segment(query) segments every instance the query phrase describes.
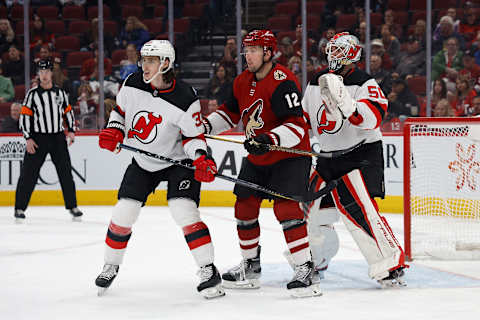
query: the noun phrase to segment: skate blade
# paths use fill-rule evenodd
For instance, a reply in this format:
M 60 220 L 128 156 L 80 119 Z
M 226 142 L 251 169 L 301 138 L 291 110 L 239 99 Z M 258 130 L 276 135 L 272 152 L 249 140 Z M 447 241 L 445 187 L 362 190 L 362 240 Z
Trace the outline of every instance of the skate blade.
M 311 297 L 320 296 L 323 294 L 319 284 L 318 283 L 316 284 L 312 284 L 311 286 L 303 288 L 299 288 L 289 289 L 290 295 L 295 298 L 304 298 Z
M 82 217 L 81 216 L 79 217 L 72 217 L 72 221 L 75 222 L 82 222 Z
M 222 280 L 222 285 L 224 288 L 231 289 L 256 289 L 260 288 L 260 281 L 257 279 L 247 279 L 249 280 L 236 281 L 232 281 Z
M 101 297 L 101 296 L 105 295 L 108 288 L 109 287 L 96 287 L 98 288 L 97 295 L 97 296 Z
M 25 223 L 25 219 L 21 218 L 15 218 L 15 224 L 23 224 Z
M 219 284 L 216 286 L 211 288 L 207 288 L 201 291 L 200 292 L 200 293 L 203 297 L 207 299 L 211 299 L 223 296 L 225 296 L 225 292 L 220 284 Z
M 381 286 L 382 289 L 400 289 L 406 287 L 407 287 L 407 282 L 402 279 L 396 279 L 392 280 L 383 280 L 378 281 Z

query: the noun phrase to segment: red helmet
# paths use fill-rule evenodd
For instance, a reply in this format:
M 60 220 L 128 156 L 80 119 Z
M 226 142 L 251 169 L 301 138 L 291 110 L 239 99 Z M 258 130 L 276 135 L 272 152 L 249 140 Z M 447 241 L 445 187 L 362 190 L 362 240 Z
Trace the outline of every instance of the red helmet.
M 246 35 L 243 40 L 243 46 L 263 46 L 264 50 L 271 48 L 274 53 L 277 48 L 277 40 L 275 36 L 272 31 L 268 30 L 253 30 Z

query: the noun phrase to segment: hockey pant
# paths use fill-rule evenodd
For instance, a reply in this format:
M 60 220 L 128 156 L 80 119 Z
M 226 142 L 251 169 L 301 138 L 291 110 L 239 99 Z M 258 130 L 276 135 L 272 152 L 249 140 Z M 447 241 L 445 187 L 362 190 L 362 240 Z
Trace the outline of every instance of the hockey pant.
M 196 204 L 193 200 L 184 198 L 175 198 L 168 201 L 168 205 L 173 218 L 178 226 L 182 228 L 186 241 L 196 262 L 199 267 L 212 263 L 214 259 L 214 252 L 208 228 L 200 218 L 199 211 Z M 142 204 L 141 202 L 131 199 L 121 198 L 114 207 L 111 221 L 107 231 L 105 257 L 105 263 L 119 265 L 122 263 L 126 248 L 132 232 L 132 227 L 138 217 Z
M 303 207 L 307 220 L 307 224 L 310 246 L 313 260 L 316 270 L 325 270 L 333 257 L 336 255 L 339 249 L 339 241 L 337 233 L 334 228 L 333 224 L 339 220 L 339 215 L 337 210 L 332 204 L 327 207 L 322 207 L 322 197 Z M 310 178 L 310 188 L 317 191 L 324 187 L 326 184 L 315 169 L 313 167 Z
M 378 207 L 374 199 L 370 197 L 360 171 L 356 169 L 342 177 L 340 183 L 332 193 L 336 206 L 342 215 L 343 221 L 366 259 L 369 266 L 369 276 L 373 279 L 380 280 L 388 276 L 390 271 L 405 266 L 405 258 L 404 253 L 393 233 L 385 218 L 378 213 Z
M 300 265 L 311 260 L 307 229 L 303 213 L 298 203 L 293 201 L 280 199 L 275 199 L 273 207 L 275 216 L 282 226 L 285 239 L 293 260 L 296 265 Z M 262 199 L 254 196 L 244 198 L 237 197 L 235 205 L 235 217 L 237 221 L 237 229 L 241 253 L 244 259 L 256 258 L 259 243 L 260 233 L 260 229 L 258 221 L 259 212 Z

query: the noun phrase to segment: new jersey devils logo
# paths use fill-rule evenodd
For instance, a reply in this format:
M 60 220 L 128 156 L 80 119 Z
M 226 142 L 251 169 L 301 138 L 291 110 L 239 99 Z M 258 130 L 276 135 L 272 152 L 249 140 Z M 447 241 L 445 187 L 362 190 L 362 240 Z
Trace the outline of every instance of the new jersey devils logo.
M 262 128 L 264 124 L 263 120 L 260 115 L 261 115 L 263 108 L 263 99 L 258 99 L 249 107 L 242 112 L 242 120 L 246 116 L 248 116 L 245 126 L 245 132 L 247 139 L 257 136 L 256 135 L 254 130 Z
M 322 104 L 318 110 L 317 115 L 317 130 L 319 134 L 325 133 L 328 134 L 334 134 L 338 132 L 341 128 L 343 124 L 343 119 L 340 121 L 331 121 L 327 120 L 326 108 L 325 104 Z
M 132 128 L 128 132 L 128 138 L 135 138 L 142 143 L 147 144 L 152 142 L 156 137 L 157 133 L 157 129 L 156 125 L 162 123 L 162 118 L 160 115 L 156 116 L 151 112 L 143 111 L 139 111 L 134 117 L 132 123 Z

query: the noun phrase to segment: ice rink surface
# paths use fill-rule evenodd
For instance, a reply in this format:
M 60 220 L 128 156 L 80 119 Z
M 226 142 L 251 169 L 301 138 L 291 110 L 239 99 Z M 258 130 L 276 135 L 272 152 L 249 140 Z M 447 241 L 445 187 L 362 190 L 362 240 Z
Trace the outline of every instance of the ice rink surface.
M 225 297 L 207 301 L 195 291 L 198 283 L 197 270 L 180 230 L 174 223 L 166 207 L 145 207 L 136 223 L 120 273 L 105 296 L 97 297 L 94 282 L 103 265 L 104 238 L 113 207 L 81 207 L 85 214 L 82 222 L 73 222 L 65 209 L 60 207 L 31 207 L 26 212 L 26 223 L 18 225 L 14 223 L 12 207 L 0 207 L 0 320 L 80 319 L 84 320 L 129 319 L 226 319 L 260 320 L 273 319 L 383 319 L 480 319 L 480 261 L 415 261 L 407 271 L 408 288 L 383 290 L 367 276 L 367 266 L 351 237 L 341 222 L 335 225 L 339 233 L 341 246 L 322 283 L 323 297 L 296 299 L 290 297 L 285 286 L 293 274 L 282 254 L 286 247 L 283 235 L 271 209 L 262 209 L 260 221 L 262 253 L 262 288 L 256 290 L 228 291 Z M 222 272 L 239 262 L 240 256 L 232 208 L 215 208 L 201 207 L 202 218 L 209 227 L 216 251 L 216 264 Z M 403 243 L 402 215 L 386 215 L 399 240 Z

